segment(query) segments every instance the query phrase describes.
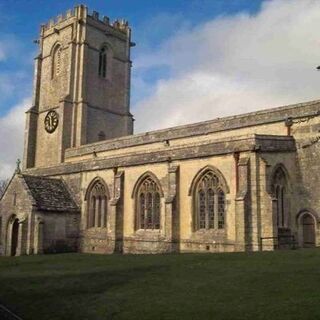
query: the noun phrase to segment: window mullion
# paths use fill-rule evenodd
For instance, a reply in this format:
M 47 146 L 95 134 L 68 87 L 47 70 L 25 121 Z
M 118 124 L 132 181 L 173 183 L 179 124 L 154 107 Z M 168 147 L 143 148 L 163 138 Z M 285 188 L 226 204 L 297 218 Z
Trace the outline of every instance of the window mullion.
M 146 192 L 144 202 L 144 230 L 148 229 L 147 228 L 147 224 L 148 212 L 147 202 L 148 204 L 148 197 Z
M 278 207 L 279 223 L 279 227 L 282 227 L 283 226 L 282 215 L 282 188 L 280 185 L 279 187 L 278 203 Z
M 219 221 L 218 212 L 218 208 L 219 204 L 218 197 L 218 193 L 216 190 L 214 193 L 214 229 L 218 229 L 218 222 L 219 224 L 218 219 Z
M 199 218 L 200 212 L 200 200 L 199 191 L 197 190 L 195 198 L 196 198 L 196 207 L 195 205 L 196 210 L 194 210 L 193 215 L 194 213 L 195 222 L 194 226 L 196 231 L 197 230 L 201 229 L 200 228 L 200 216 Z
M 281 226 L 280 225 L 280 201 L 279 192 L 279 188 L 277 185 L 275 189 L 276 191 L 276 199 L 277 203 L 276 210 L 276 215 L 277 227 Z
M 209 214 L 210 216 L 209 207 L 209 202 L 208 189 L 206 189 L 205 192 L 205 217 L 206 229 L 209 229 L 210 227 Z
M 155 212 L 154 208 L 155 210 L 154 195 L 155 195 L 152 191 L 151 196 L 151 220 L 152 228 L 151 228 L 153 231 L 154 227 L 154 210 Z
M 282 222 L 282 226 L 285 227 L 285 210 L 284 195 L 284 188 L 282 185 L 281 190 L 281 206 Z

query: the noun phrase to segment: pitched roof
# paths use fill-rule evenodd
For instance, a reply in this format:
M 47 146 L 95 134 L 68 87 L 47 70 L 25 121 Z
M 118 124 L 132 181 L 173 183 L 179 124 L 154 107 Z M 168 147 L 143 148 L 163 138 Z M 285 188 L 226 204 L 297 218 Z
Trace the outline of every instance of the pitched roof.
M 39 210 L 48 211 L 66 212 L 71 211 L 80 211 L 78 206 L 73 199 L 70 193 L 65 184 L 62 180 L 58 179 L 53 179 L 39 176 L 21 175 L 26 183 L 37 206 Z

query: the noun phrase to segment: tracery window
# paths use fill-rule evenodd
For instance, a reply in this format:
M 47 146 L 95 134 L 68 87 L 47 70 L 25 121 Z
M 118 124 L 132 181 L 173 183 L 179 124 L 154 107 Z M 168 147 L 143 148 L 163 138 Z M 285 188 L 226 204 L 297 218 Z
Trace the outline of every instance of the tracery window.
M 54 48 L 52 59 L 52 78 L 58 77 L 61 71 L 61 54 L 62 52 L 61 47 L 62 46 L 58 45 Z
M 107 74 L 107 49 L 105 46 L 101 48 L 99 54 L 99 76 L 106 78 Z
M 195 230 L 204 229 L 224 229 L 225 225 L 225 191 L 223 190 L 223 186 L 217 175 L 213 171 L 209 170 L 202 177 L 199 181 L 195 189 L 195 214 Z
M 160 189 L 157 182 L 148 175 L 141 183 L 138 189 L 136 202 L 137 204 L 137 229 L 151 230 L 155 230 L 160 229 L 160 213 L 161 205 Z
M 287 186 L 287 182 L 285 174 L 282 168 L 280 167 L 275 171 L 273 179 L 273 186 L 274 194 L 276 201 L 276 218 L 277 226 L 280 228 L 287 227 L 288 221 L 287 217 L 288 213 L 288 207 Z
M 91 187 L 88 194 L 87 199 L 87 213 L 88 211 L 87 220 L 87 228 L 100 227 L 106 227 L 107 223 L 107 210 L 108 200 L 107 191 L 105 185 L 101 181 L 97 180 Z

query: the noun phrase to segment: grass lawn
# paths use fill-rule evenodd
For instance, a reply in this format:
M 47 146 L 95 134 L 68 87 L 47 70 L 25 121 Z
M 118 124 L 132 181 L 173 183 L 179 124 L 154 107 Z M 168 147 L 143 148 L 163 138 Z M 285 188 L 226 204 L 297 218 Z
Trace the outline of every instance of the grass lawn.
M 10 309 L 26 320 L 64 319 L 68 320 L 79 319 L 91 320 L 116 319 L 162 319 L 205 319 L 260 319 L 285 320 L 320 319 L 320 249 L 308 250 L 286 251 L 256 253 L 156 255 L 91 255 L 69 254 L 8 258 L 0 257 L 0 301 Z

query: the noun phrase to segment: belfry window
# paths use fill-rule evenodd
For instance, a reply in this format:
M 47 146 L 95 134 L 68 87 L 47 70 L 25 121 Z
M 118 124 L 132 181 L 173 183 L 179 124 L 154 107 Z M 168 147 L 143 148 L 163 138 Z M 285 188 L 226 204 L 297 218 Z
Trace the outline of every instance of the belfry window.
M 61 69 L 61 47 L 62 46 L 58 45 L 54 48 L 53 52 L 52 61 L 52 78 L 54 78 L 60 75 Z
M 90 188 L 88 193 L 87 200 L 87 228 L 100 227 L 106 227 L 107 223 L 107 210 L 108 200 L 107 191 L 105 185 L 101 181 L 97 180 Z
M 288 223 L 288 208 L 287 185 L 287 181 L 286 176 L 282 168 L 280 166 L 275 172 L 273 178 L 273 191 L 276 202 L 276 217 L 277 227 L 282 228 L 283 228 L 287 227 Z
M 156 181 L 154 181 L 151 176 L 147 176 L 140 184 L 136 197 L 136 218 L 137 222 L 136 227 L 137 229 L 152 230 L 160 229 L 160 211 L 161 207 L 160 200 L 160 189 Z
M 225 225 L 225 192 L 221 183 L 217 175 L 213 171 L 209 170 L 202 177 L 197 184 L 195 189 L 194 200 L 195 205 L 194 206 L 195 230 L 206 229 L 224 229 Z
M 106 78 L 107 76 L 107 49 L 106 47 L 102 47 L 100 50 L 99 55 L 99 76 Z

